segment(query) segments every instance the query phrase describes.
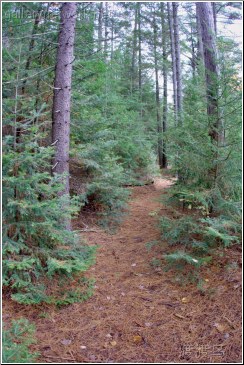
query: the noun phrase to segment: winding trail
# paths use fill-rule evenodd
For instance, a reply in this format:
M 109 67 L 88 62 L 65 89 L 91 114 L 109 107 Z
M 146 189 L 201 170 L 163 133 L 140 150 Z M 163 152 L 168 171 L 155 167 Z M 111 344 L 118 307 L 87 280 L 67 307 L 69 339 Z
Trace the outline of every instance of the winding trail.
M 150 263 L 155 254 L 159 257 L 167 247 L 163 247 L 147 252 L 146 243 L 160 239 L 160 232 L 157 226 L 159 216 L 170 214 L 160 201 L 162 194 L 171 184 L 171 180 L 157 179 L 153 185 L 131 188 L 132 194 L 129 206 L 129 213 L 116 233 L 112 235 L 103 231 L 83 233 L 89 244 L 99 244 L 97 264 L 90 269 L 88 275 L 96 280 L 94 295 L 85 303 L 77 303 L 59 310 L 51 310 L 44 316 L 29 314 L 30 320 L 36 323 L 38 342 L 34 349 L 41 353 L 40 362 L 115 363 L 132 362 L 209 362 L 240 361 L 241 341 L 238 336 L 239 326 L 240 308 L 233 309 L 229 299 L 231 289 L 233 293 L 233 284 L 226 285 L 226 279 L 222 271 L 205 273 L 209 283 L 217 277 L 220 283 L 214 296 L 201 296 L 195 285 L 181 286 L 174 282 L 172 273 L 155 268 Z M 222 319 L 228 315 L 229 324 Z M 222 278 L 225 285 L 220 285 Z

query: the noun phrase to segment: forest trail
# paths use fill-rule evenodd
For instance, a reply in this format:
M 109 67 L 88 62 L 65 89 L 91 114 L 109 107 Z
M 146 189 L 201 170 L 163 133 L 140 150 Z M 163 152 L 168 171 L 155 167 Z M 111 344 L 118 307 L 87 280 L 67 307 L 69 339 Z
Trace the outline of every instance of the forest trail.
M 174 274 L 153 267 L 150 263 L 157 250 L 162 254 L 163 247 L 147 252 L 146 243 L 160 239 L 160 232 L 157 226 L 158 215 L 170 214 L 169 208 L 164 207 L 160 201 L 162 194 L 173 183 L 169 180 L 159 179 L 152 185 L 130 188 L 132 192 L 128 214 L 115 234 L 109 234 L 104 231 L 82 233 L 90 245 L 99 244 L 96 263 L 86 275 L 96 280 L 94 295 L 88 300 L 82 303 L 77 303 L 61 309 L 47 309 L 42 316 L 35 311 L 28 313 L 27 307 L 20 312 L 36 323 L 38 343 L 33 348 L 41 353 L 40 362 L 79 362 L 103 363 L 144 362 L 207 362 L 238 361 L 240 357 L 241 341 L 238 337 L 240 323 L 238 318 L 240 314 L 238 294 L 239 289 L 233 294 L 232 303 L 229 299 L 230 292 L 225 283 L 221 285 L 221 280 L 226 280 L 221 271 L 208 273 L 209 282 L 219 279 L 219 285 L 213 297 L 202 296 L 195 285 L 180 286 L 173 281 Z M 229 287 L 233 291 L 233 282 Z M 15 307 L 14 312 L 19 312 Z

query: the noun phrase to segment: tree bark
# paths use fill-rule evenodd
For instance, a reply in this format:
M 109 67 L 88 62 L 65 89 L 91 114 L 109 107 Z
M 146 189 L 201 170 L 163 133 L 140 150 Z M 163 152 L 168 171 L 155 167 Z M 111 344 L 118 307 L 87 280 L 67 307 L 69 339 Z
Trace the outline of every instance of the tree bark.
M 204 53 L 205 75 L 206 80 L 207 96 L 208 105 L 207 106 L 208 114 L 212 121 L 209 133 L 211 137 L 214 141 L 218 142 L 218 118 L 218 76 L 217 53 L 217 49 L 215 35 L 214 21 L 213 16 L 212 7 L 211 3 L 207 3 L 199 2 L 197 6 L 200 19 Z
M 63 182 L 65 186 L 59 195 L 69 195 L 69 153 L 70 131 L 70 119 L 71 95 L 72 63 L 74 59 L 73 53 L 75 34 L 76 10 L 77 6 L 76 3 L 69 3 L 67 2 L 62 4 L 61 11 L 60 28 L 58 40 L 57 60 L 55 72 L 54 91 L 52 116 L 53 120 L 52 131 L 52 143 L 55 147 L 55 155 L 53 161 L 53 165 L 52 169 L 53 173 L 64 174 Z M 71 229 L 71 222 L 69 221 L 65 224 L 67 229 Z
M 191 62 L 192 72 L 193 78 L 195 77 L 196 73 L 196 58 L 195 49 L 194 36 L 194 32 L 192 24 L 191 25 L 191 31 L 190 35 L 191 45 L 191 54 L 192 54 L 191 58 Z
M 103 2 L 100 2 L 99 6 L 98 23 L 98 50 L 101 51 L 102 49 L 102 41 L 103 35 L 102 37 L 103 21 Z
M 203 62 L 204 56 L 203 43 L 202 36 L 201 23 L 200 19 L 199 8 L 196 3 L 196 14 L 197 30 L 198 48 L 198 54 L 197 59 L 198 57 L 198 62 Z
M 171 7 L 170 2 L 167 2 L 168 18 L 170 34 L 171 46 L 172 69 L 173 92 L 174 106 L 175 119 L 175 123 L 176 123 L 178 110 L 177 101 L 177 90 L 176 71 L 176 61 L 175 48 L 174 35 L 173 24 L 172 15 L 172 11 Z
M 214 2 L 210 3 L 212 4 L 213 16 L 214 22 L 214 26 L 215 34 L 217 37 L 217 16 L 216 3 Z
M 140 96 L 140 100 L 141 100 L 142 94 L 142 51 L 141 42 L 142 44 L 141 35 L 141 4 L 139 3 L 137 4 L 138 8 L 138 46 L 138 83 Z
M 168 96 L 168 75 L 167 58 L 166 39 L 167 35 L 166 32 L 165 11 L 165 5 L 162 1 L 160 4 L 161 8 L 161 19 L 162 35 L 162 39 L 163 61 L 163 68 L 162 72 L 163 74 L 163 118 L 162 123 L 163 137 L 163 141 L 162 162 L 162 166 L 163 168 L 167 168 L 167 158 L 166 147 L 165 134 L 167 127 L 167 122 L 168 104 L 168 100 L 167 102 Z
M 218 57 L 213 12 L 212 4 L 208 3 L 200 2 L 196 4 L 201 24 L 201 30 L 203 43 L 204 55 L 205 74 L 207 98 L 207 112 L 209 120 L 209 133 L 213 146 L 213 166 L 209 174 L 209 175 L 213 185 L 215 183 L 218 176 L 218 147 L 223 138 L 222 124 L 219 111 L 218 98 L 218 77 L 219 79 L 218 70 L 218 65 L 217 61 Z
M 133 93 L 135 91 L 136 87 L 136 64 L 137 46 L 137 36 L 138 18 L 138 8 L 139 7 L 135 6 L 134 15 L 134 24 L 133 35 L 132 54 L 131 73 L 131 93 Z
M 154 12 L 153 17 L 153 44 L 154 58 L 155 78 L 155 89 L 156 109 L 157 126 L 158 138 L 158 160 L 160 168 L 163 168 L 163 149 L 162 130 L 162 123 L 160 115 L 160 102 L 159 81 L 158 68 L 157 47 L 157 40 L 158 38 L 156 21 L 155 14 Z
M 26 73 L 25 72 L 24 80 L 22 86 L 22 94 L 24 94 L 27 81 L 28 73 L 29 68 L 30 68 L 32 56 L 31 52 L 33 51 L 35 44 L 35 37 L 34 37 L 36 33 L 41 19 L 40 15 L 41 13 L 42 7 L 40 6 L 36 14 L 36 16 L 34 22 L 31 38 L 31 41 L 30 41 L 28 53 L 29 53 L 26 63 L 25 69 Z
M 181 72 L 180 51 L 179 34 L 178 13 L 178 8 L 179 4 L 174 2 L 172 3 L 173 11 L 173 23 L 174 33 L 175 49 L 175 53 L 176 73 L 177 93 L 177 111 L 178 115 L 177 116 L 177 120 L 178 124 L 182 124 L 182 81 Z
M 111 18 L 111 51 L 110 56 L 111 54 L 110 58 L 112 62 L 114 55 L 114 20 L 115 19 Z
M 108 28 L 108 23 L 109 15 L 108 8 L 108 4 L 106 1 L 105 6 L 105 31 L 104 38 L 105 36 L 104 43 L 104 55 L 106 61 L 108 54 L 108 33 L 109 35 Z

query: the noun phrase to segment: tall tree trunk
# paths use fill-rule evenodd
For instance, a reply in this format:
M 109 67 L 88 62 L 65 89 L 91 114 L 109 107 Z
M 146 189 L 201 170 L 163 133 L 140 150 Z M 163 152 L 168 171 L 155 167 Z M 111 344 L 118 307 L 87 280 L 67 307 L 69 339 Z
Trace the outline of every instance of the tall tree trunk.
M 113 60 L 114 54 L 114 20 L 115 19 L 111 18 L 111 61 Z
M 105 59 L 107 58 L 108 54 L 108 33 L 109 35 L 108 28 L 108 21 L 109 17 L 108 8 L 108 2 L 106 2 L 105 5 L 105 22 L 104 20 L 105 26 L 105 32 L 104 37 L 105 35 L 104 44 L 104 55 Z
M 203 43 L 204 53 L 205 74 L 207 97 L 207 111 L 209 119 L 209 135 L 211 138 L 213 146 L 213 166 L 210 172 L 210 176 L 212 183 L 215 183 L 218 175 L 218 163 L 216 162 L 218 159 L 218 146 L 222 139 L 221 132 L 221 121 L 219 113 L 218 98 L 218 79 L 217 48 L 212 4 L 210 3 L 198 2 L 200 3 L 196 3 L 201 24 L 201 30 Z
M 60 194 L 61 195 L 69 194 L 69 153 L 70 131 L 70 119 L 71 97 L 72 64 L 74 56 L 73 56 L 75 33 L 76 11 L 77 5 L 76 3 L 66 2 L 61 6 L 60 32 L 59 30 L 57 57 L 55 73 L 53 107 L 52 116 L 53 120 L 52 131 L 52 143 L 56 149 L 52 167 L 53 173 L 61 174 L 65 174 L 63 179 L 64 187 Z M 71 223 L 70 220 L 65 223 L 67 229 L 71 230 Z
M 162 123 L 160 115 L 160 102 L 159 81 L 158 68 L 157 47 L 157 40 L 158 38 L 156 21 L 155 14 L 154 12 L 153 17 L 153 45 L 154 57 L 155 77 L 155 89 L 156 109 L 157 124 L 158 140 L 158 160 L 160 168 L 163 168 L 163 149 L 162 130 Z
M 204 58 L 203 42 L 202 38 L 201 21 L 199 12 L 199 8 L 196 3 L 196 14 L 197 30 L 198 48 L 198 53 L 197 58 L 199 63 L 203 62 Z
M 22 86 L 22 94 L 26 93 L 25 92 L 26 82 L 27 84 L 28 71 L 30 68 L 32 57 L 32 52 L 34 48 L 35 44 L 35 35 L 37 31 L 41 18 L 41 16 L 42 6 L 40 6 L 36 14 L 32 31 L 31 39 L 30 41 L 28 53 L 29 54 L 26 62 L 25 69 L 25 75 Z
M 170 2 L 167 2 L 168 18 L 170 34 L 171 46 L 172 69 L 173 92 L 174 106 L 175 119 L 175 123 L 177 123 L 178 106 L 177 105 L 177 90 L 176 71 L 176 59 L 175 48 L 174 35 L 173 22 L 172 15 L 172 11 L 171 7 Z
M 135 91 L 136 87 L 136 64 L 137 46 L 137 36 L 138 18 L 138 9 L 137 4 L 134 8 L 134 24 L 133 35 L 132 54 L 131 73 L 131 93 L 133 93 Z
M 201 29 L 203 44 L 204 52 L 204 56 L 205 72 L 207 93 L 208 109 L 208 115 L 212 120 L 211 127 L 209 133 L 211 137 L 214 141 L 218 142 L 219 136 L 218 129 L 219 131 L 218 118 L 218 75 L 217 54 L 217 50 L 214 27 L 214 21 L 213 16 L 212 7 L 211 3 L 206 3 L 200 2 L 196 4 L 198 9 L 199 14 L 201 23 Z
M 21 153 L 19 146 L 21 141 L 22 129 L 21 124 L 25 118 L 22 116 L 17 117 L 18 103 L 19 103 L 18 99 L 19 99 L 18 91 L 19 83 L 20 65 L 21 47 L 20 48 L 19 61 L 18 65 L 17 78 L 15 92 L 15 108 L 14 113 L 15 117 L 14 124 L 14 150 Z M 25 93 L 26 85 L 28 77 L 28 72 L 30 68 L 32 57 L 32 52 L 34 48 L 35 44 L 35 35 L 37 31 L 40 21 L 40 15 L 42 7 L 43 6 L 39 6 L 39 8 L 36 14 L 35 18 L 28 50 L 29 54 L 25 66 L 25 70 L 24 79 L 22 83 L 21 90 L 22 98 Z M 15 219 L 17 223 L 20 219 L 20 212 L 18 207 L 16 207 Z M 15 186 L 14 191 L 14 197 L 17 201 L 19 195 L 18 186 Z M 18 164 L 15 164 L 14 169 L 14 176 L 17 177 L 19 172 Z
M 98 14 L 98 50 L 101 51 L 102 49 L 102 42 L 103 34 L 102 36 L 103 24 L 103 2 L 101 2 L 99 3 Z
M 181 71 L 180 52 L 179 34 L 178 13 L 178 8 L 179 4 L 175 2 L 172 3 L 173 11 L 173 23 L 174 33 L 175 49 L 176 69 L 176 73 L 177 93 L 177 110 L 178 116 L 177 114 L 177 119 L 178 125 L 182 123 L 182 83 Z
M 212 4 L 213 16 L 214 22 L 214 26 L 215 34 L 217 37 L 217 16 L 216 3 L 214 2 L 210 3 Z
M 142 49 L 141 42 L 142 44 L 141 35 L 141 4 L 139 3 L 137 4 L 138 8 L 138 46 L 138 84 L 139 88 L 140 98 L 141 100 L 142 92 Z
M 191 25 L 191 35 L 190 33 L 191 39 L 191 61 L 192 73 L 194 79 L 196 72 L 196 57 L 195 50 L 194 37 L 194 33 L 192 23 Z
M 165 18 L 165 5 L 162 1 L 160 4 L 161 8 L 161 19 L 162 35 L 162 39 L 163 61 L 163 71 L 162 69 L 163 75 L 163 118 L 162 123 L 163 137 L 162 166 L 163 168 L 167 168 L 167 160 L 166 147 L 165 134 L 167 127 L 167 122 L 168 104 L 168 100 L 167 102 L 168 96 L 168 80 L 167 53 L 166 44 L 167 32 Z

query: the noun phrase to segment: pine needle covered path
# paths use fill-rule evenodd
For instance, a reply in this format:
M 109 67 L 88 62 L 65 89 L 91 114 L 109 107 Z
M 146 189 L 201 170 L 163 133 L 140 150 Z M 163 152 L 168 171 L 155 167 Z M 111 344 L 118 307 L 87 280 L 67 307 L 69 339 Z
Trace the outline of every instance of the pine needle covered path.
M 225 271 L 215 268 L 208 272 L 208 280 L 214 284 L 215 292 L 213 296 L 201 296 L 195 285 L 179 286 L 172 280 L 174 274 L 154 268 L 150 263 L 156 252 L 148 252 L 146 243 L 160 239 L 160 232 L 157 226 L 158 215 L 170 214 L 160 201 L 162 194 L 171 184 L 170 180 L 159 179 L 152 185 L 131 188 L 132 196 L 129 205 L 129 213 L 116 233 L 112 235 L 102 231 L 92 231 L 83 233 L 90 244 L 99 244 L 97 263 L 90 270 L 88 275 L 96 279 L 94 295 L 86 302 L 73 304 L 62 309 L 46 309 L 46 315 L 42 316 L 34 310 L 22 309 L 18 312 L 36 323 L 38 343 L 32 348 L 41 352 L 40 362 L 64 362 L 68 363 L 79 362 L 103 363 L 144 362 L 239 362 L 241 357 L 240 320 L 240 288 L 232 289 L 238 278 L 227 280 Z M 161 245 L 160 251 L 161 255 L 164 250 Z M 10 306 L 5 312 L 12 311 Z M 17 308 L 12 308 L 16 314 Z M 218 277 L 218 286 L 215 285 Z

